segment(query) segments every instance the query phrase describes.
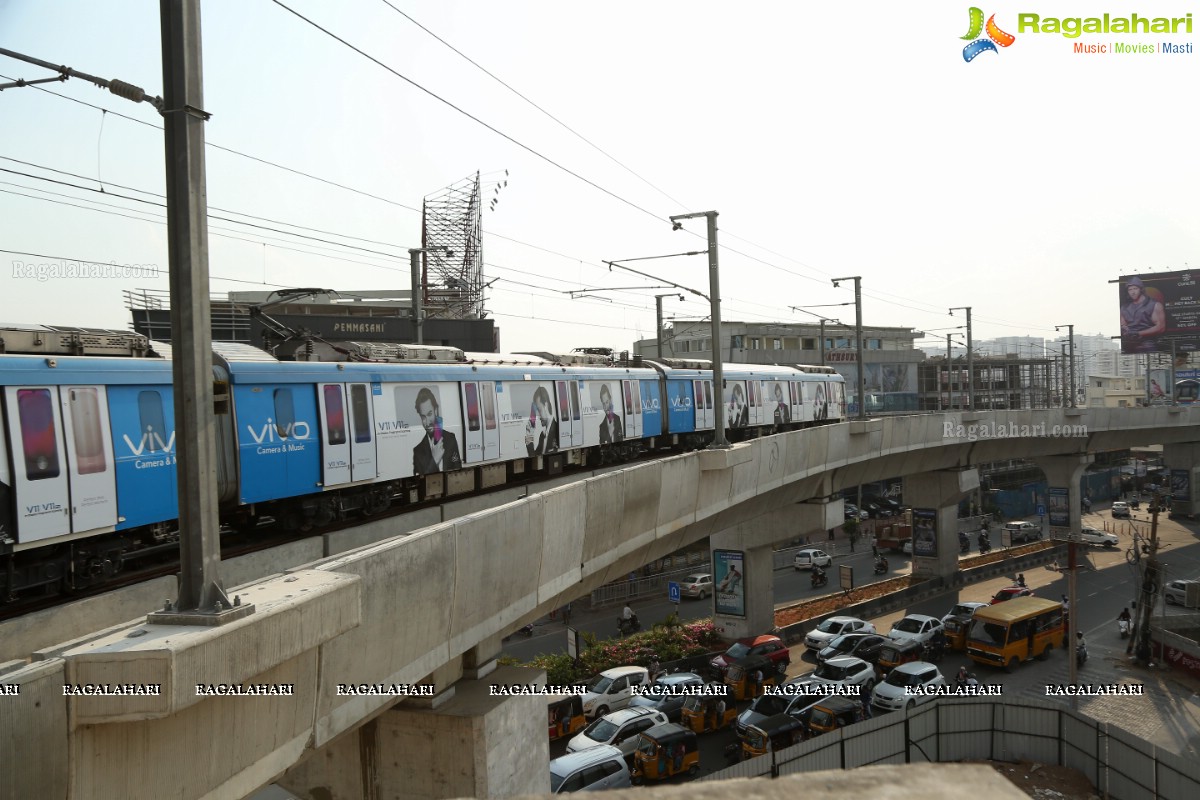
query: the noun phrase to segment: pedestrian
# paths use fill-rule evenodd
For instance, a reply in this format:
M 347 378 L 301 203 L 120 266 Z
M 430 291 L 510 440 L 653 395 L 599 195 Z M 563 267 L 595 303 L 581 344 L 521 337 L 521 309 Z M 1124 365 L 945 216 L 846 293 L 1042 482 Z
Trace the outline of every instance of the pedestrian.
M 762 670 L 757 668 L 751 673 L 752 689 L 752 697 L 758 697 L 761 692 L 763 677 Z
M 1015 583 L 1019 586 L 1023 588 L 1027 588 L 1025 578 L 1023 573 L 1018 573 Z
M 563 619 L 564 625 L 569 625 L 571 617 L 572 609 L 572 603 L 568 602 L 563 608 Z
M 854 552 L 855 548 L 855 543 L 857 538 L 856 534 L 852 533 L 848 536 L 849 542 L 849 546 L 850 552 Z
M 716 721 L 713 729 L 716 730 L 723 724 L 725 718 L 726 706 L 724 698 L 719 698 L 716 704 Z
M 833 528 L 832 528 L 828 530 L 828 539 L 829 541 L 833 541 L 835 537 L 835 533 Z
M 872 550 L 872 554 L 874 558 L 878 559 L 879 553 L 877 546 L 873 541 L 871 548 Z
M 864 719 L 871 719 L 870 700 L 870 693 L 863 684 L 858 684 L 858 692 L 859 700 L 863 710 Z

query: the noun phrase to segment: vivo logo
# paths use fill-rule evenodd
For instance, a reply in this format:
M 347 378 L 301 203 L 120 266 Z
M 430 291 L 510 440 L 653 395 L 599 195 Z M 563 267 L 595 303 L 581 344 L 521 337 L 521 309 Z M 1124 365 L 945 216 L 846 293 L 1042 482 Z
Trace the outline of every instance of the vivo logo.
M 127 435 L 122 435 L 122 438 L 133 455 L 140 456 L 149 448 L 151 452 L 159 451 L 166 452 L 171 452 L 173 448 L 176 434 L 173 430 L 165 442 L 161 435 L 149 425 L 136 445 Z
M 690 397 L 673 397 L 671 401 L 672 408 L 676 410 L 684 410 L 692 408 L 692 401 Z
M 651 412 L 660 410 L 660 404 L 658 398 L 653 398 L 648 400 L 643 399 L 642 406 L 643 413 L 650 411 Z
M 309 424 L 301 420 L 288 423 L 284 428 L 284 433 L 278 437 L 282 440 L 291 439 L 301 440 L 309 438 L 311 433 Z M 276 441 L 277 427 L 271 418 L 267 418 L 266 423 L 257 433 L 252 426 L 247 425 L 247 429 L 256 444 L 261 444 L 265 441 L 272 442 Z

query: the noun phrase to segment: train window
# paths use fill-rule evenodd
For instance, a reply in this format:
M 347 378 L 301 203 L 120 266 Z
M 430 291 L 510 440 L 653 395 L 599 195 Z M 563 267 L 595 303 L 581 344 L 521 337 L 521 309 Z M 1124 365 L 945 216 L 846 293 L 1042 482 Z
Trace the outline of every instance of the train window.
M 280 439 L 287 439 L 293 428 L 295 420 L 294 402 L 291 388 L 274 389 L 273 396 L 276 433 Z
M 483 417 L 486 430 L 495 430 L 497 425 L 495 405 L 494 386 L 491 382 L 483 384 L 482 400 L 483 402 Z
M 31 481 L 55 478 L 60 474 L 52 399 L 49 389 L 22 389 L 18 391 L 18 410 L 26 467 L 27 479 Z
M 579 395 L 579 387 L 578 383 L 573 381 L 570 385 L 571 398 L 573 413 L 573 419 L 578 422 L 581 418 L 581 413 Z
M 636 414 L 642 410 L 642 401 L 640 391 L 640 382 L 634 381 L 632 382 L 632 392 L 634 400 L 634 410 Z
M 695 399 L 695 405 L 697 410 L 700 410 L 704 408 L 703 395 L 703 381 L 694 381 L 693 383 Z
M 106 470 L 107 466 L 101 429 L 100 411 L 97 390 L 93 388 L 70 389 L 68 400 L 71 416 L 77 468 L 80 475 L 102 473 Z
M 479 393 L 477 383 L 470 382 L 463 385 L 466 398 L 468 429 L 470 431 L 478 431 L 481 427 Z
M 797 393 L 797 384 L 794 382 L 788 382 L 789 392 L 789 402 L 793 405 L 798 404 Z
M 631 381 L 622 381 L 625 406 L 625 413 L 634 413 L 634 409 L 631 392 Z
M 703 381 L 704 390 L 705 410 L 713 410 L 713 398 L 712 385 L 711 381 Z
M 343 395 L 341 385 L 327 385 L 322 388 L 325 405 L 326 427 L 326 445 L 341 445 L 346 443 L 347 439 Z
M 365 443 L 371 441 L 371 425 L 366 384 L 350 384 L 351 419 L 356 443 Z
M 557 384 L 558 406 L 558 417 L 560 421 L 567 421 L 570 417 L 570 413 L 569 394 L 566 381 L 559 381 Z
M 162 396 L 159 391 L 149 390 L 139 392 L 138 399 L 139 421 L 142 434 L 142 444 L 147 452 L 155 452 L 165 449 L 165 441 L 163 437 L 165 430 L 165 420 Z
M 758 394 L 757 390 L 758 382 L 753 380 L 747 382 L 748 386 L 749 404 L 752 407 L 758 407 Z

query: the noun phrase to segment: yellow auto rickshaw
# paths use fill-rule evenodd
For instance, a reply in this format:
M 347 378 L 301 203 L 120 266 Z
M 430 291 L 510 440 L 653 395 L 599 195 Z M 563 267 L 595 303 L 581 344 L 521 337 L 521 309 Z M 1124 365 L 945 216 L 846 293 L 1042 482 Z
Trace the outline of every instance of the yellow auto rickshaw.
M 778 685 L 780 678 L 775 663 L 765 656 L 748 656 L 734 661 L 728 665 L 724 681 L 728 689 L 729 699 L 733 701 L 742 701 L 751 700 L 763 693 L 763 687 Z
M 663 780 L 683 773 L 693 778 L 699 771 L 700 758 L 696 733 L 675 723 L 665 723 L 653 727 L 641 733 L 635 749 L 631 777 L 633 783 L 640 784 L 648 780 Z
M 796 716 L 806 727 L 809 735 L 820 735 L 866 719 L 866 713 L 859 701 L 850 697 L 834 695 L 820 700 L 797 712 Z
M 548 728 L 550 741 L 574 735 L 584 728 L 587 722 L 582 705 L 582 698 L 576 694 L 558 694 L 548 697 Z
M 708 733 L 726 728 L 737 719 L 738 711 L 725 696 L 692 696 L 685 701 L 681 713 L 681 725 L 698 734 Z M 723 705 L 723 713 L 719 713 Z
M 880 646 L 876 652 L 875 664 L 877 676 L 881 681 L 894 668 L 902 664 L 921 660 L 924 645 L 918 640 L 909 640 L 897 641 L 893 640 L 887 642 Z
M 946 619 L 944 625 L 944 632 L 948 646 L 951 650 L 962 651 L 966 649 L 967 632 L 972 618 L 964 616 L 954 616 Z
M 784 713 L 771 716 L 747 727 L 742 739 L 742 758 L 747 759 L 763 755 L 770 751 L 777 751 L 802 741 L 808 736 L 803 721 L 794 715 Z

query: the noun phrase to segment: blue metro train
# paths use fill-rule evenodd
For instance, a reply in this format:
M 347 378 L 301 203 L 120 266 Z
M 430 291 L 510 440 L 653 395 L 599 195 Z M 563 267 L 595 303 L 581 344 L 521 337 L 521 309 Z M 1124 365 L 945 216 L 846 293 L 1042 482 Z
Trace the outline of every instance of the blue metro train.
M 356 514 L 374 515 L 389 507 L 484 489 L 530 475 L 555 474 L 568 467 L 628 460 L 648 451 L 699 448 L 712 440 L 714 402 L 724 402 L 731 441 L 846 418 L 842 376 L 826 367 L 727 365 L 721 400 L 714 397 L 711 372 L 696 365 L 563 366 L 552 363 L 505 364 L 461 362 L 282 362 L 250 346 L 224 346 L 214 357 L 217 436 L 217 486 L 223 530 L 248 530 L 273 521 L 288 529 L 308 529 Z M 159 358 L 0 356 L 3 423 L 0 427 L 0 598 L 11 600 L 34 589 L 50 594 L 100 584 L 144 555 L 173 549 L 177 540 L 176 453 L 170 361 Z

